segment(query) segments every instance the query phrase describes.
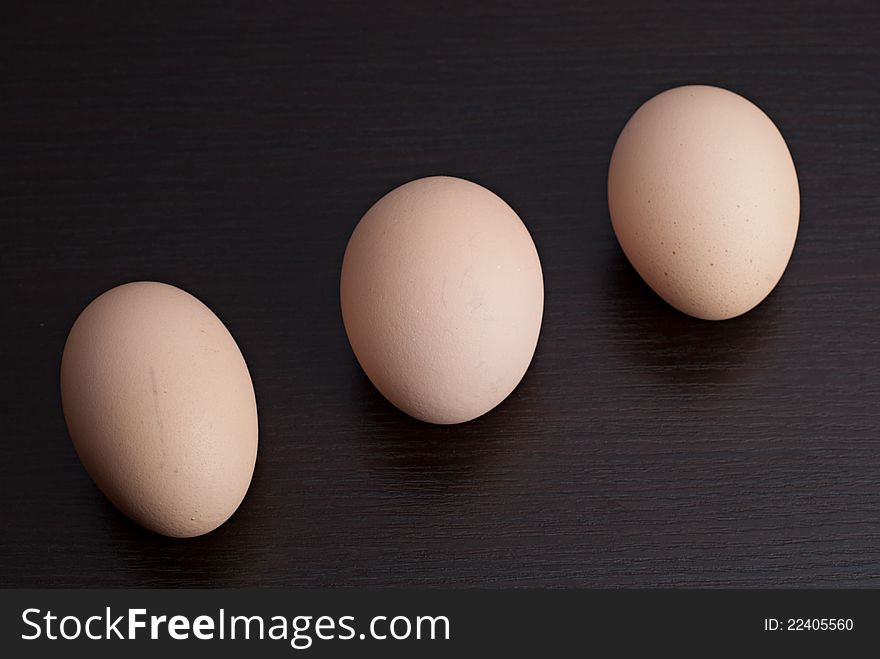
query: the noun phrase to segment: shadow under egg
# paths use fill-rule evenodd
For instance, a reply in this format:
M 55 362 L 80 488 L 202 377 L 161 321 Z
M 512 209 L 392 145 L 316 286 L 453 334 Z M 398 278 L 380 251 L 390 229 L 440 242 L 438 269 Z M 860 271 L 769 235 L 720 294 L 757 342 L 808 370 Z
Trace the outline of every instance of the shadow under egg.
M 418 486 L 447 484 L 479 489 L 474 476 L 490 466 L 504 452 L 510 449 L 510 444 L 515 438 L 510 435 L 508 414 L 516 405 L 516 390 L 494 409 L 471 421 L 452 425 L 437 425 L 417 420 L 397 408 L 383 397 L 358 367 L 357 377 L 361 410 L 360 430 L 367 450 L 370 466 L 380 473 Z
M 605 267 L 607 295 L 604 311 L 614 336 L 611 341 L 630 366 L 641 369 L 662 381 L 685 385 L 697 383 L 714 384 L 735 382 L 747 377 L 765 362 L 767 350 L 775 334 L 780 315 L 780 295 L 774 293 L 749 312 L 729 320 L 711 321 L 697 319 L 679 311 L 667 303 L 646 284 L 619 249 L 608 250 Z
M 119 567 L 125 571 L 124 580 L 127 587 L 240 587 L 244 585 L 241 564 L 262 560 L 272 548 L 262 545 L 255 545 L 250 539 L 259 534 L 261 502 L 258 493 L 254 493 L 260 463 L 258 459 L 252 484 L 243 502 L 230 518 L 209 533 L 187 538 L 179 538 L 162 535 L 140 525 L 122 512 L 103 494 L 99 496 L 106 543 L 114 545 Z M 120 576 L 107 575 L 108 582 L 102 582 L 101 577 L 96 575 L 95 587 L 119 581 Z

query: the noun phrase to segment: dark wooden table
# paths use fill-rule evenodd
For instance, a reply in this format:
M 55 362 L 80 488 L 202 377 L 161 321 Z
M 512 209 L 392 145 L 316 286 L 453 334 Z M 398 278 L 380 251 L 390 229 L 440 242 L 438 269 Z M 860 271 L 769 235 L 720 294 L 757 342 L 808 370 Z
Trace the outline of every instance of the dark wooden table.
M 0 584 L 7 586 L 386 586 L 880 586 L 880 7 L 877 3 L 651 2 L 487 3 L 478 0 L 440 9 L 427 3 L 283 2 L 192 9 L 180 2 L 69 3 L 50 10 L 27 3 L 5 9 L 0 25 L 0 382 Z M 348 347 L 338 307 L 338 274 L 348 234 L 376 198 L 402 182 L 435 173 L 477 180 L 506 199 L 530 227 L 542 258 L 546 288 L 544 327 L 533 365 L 515 394 L 486 417 L 459 427 L 426 426 L 397 412 L 369 385 Z M 260 453 L 251 491 L 233 520 L 208 536 L 184 542 L 141 530 L 106 502 L 77 461 L 60 410 L 58 370 L 66 334 L 79 311 L 97 294 L 117 284 L 144 278 L 174 283 L 204 300 L 228 326 L 249 362 L 261 413 Z M 801 230 L 792 260 L 779 288 L 756 310 L 731 322 L 704 323 L 674 312 L 647 289 L 625 260 L 610 229 L 605 190 L 608 159 L 619 130 L 639 104 L 662 89 L 686 83 L 718 84 L 748 96 L 770 115 L 785 135 L 798 169 L 802 193 Z

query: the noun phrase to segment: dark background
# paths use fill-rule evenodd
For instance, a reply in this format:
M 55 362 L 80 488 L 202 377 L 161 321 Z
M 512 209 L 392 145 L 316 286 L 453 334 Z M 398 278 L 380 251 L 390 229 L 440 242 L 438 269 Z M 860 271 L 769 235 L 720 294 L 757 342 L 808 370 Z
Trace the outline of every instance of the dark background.
M 0 419 L 0 584 L 8 586 L 230 585 L 675 586 L 880 586 L 880 291 L 880 146 L 880 5 L 824 2 L 492 3 L 476 1 L 440 6 L 412 2 L 248 3 L 193 9 L 182 2 L 6 4 L 0 19 L 0 346 Z M 434 427 L 410 419 L 385 402 L 362 374 L 348 346 L 338 308 L 338 276 L 346 240 L 361 215 L 381 195 L 408 179 L 435 174 L 457 175 L 483 184 L 507 200 L 529 226 L 542 258 L 546 289 L 544 326 L 534 363 L 517 391 L 492 413 L 464 426 Z M 236 516 L 209 536 L 185 541 L 153 535 L 118 513 L 89 481 L 65 433 L 57 375 L 66 334 L 81 308 L 105 289 L 139 278 L 171 282 L 202 298 L 228 326 L 248 360 L 260 408 L 260 452 L 252 488 Z M 605 192 L 607 165 L 617 133 L 640 103 L 666 88 L 687 83 L 717 84 L 737 91 L 760 105 L 783 131 L 798 169 L 802 194 L 801 230 L 792 260 L 780 285 L 762 305 L 741 318 L 719 323 L 700 322 L 670 309 L 641 282 L 619 250 L 610 227 Z

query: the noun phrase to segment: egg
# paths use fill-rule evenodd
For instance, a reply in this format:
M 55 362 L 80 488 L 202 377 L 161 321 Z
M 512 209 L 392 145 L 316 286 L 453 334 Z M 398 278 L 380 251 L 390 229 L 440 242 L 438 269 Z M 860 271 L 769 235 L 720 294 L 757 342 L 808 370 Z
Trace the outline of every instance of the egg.
M 340 282 L 341 309 L 346 333 L 360 366 L 378 390 L 395 406 L 417 419 L 436 424 L 462 423 L 483 415 L 507 398 L 523 377 L 534 355 L 542 322 L 544 293 L 541 265 L 535 245 L 525 225 L 507 203 L 484 187 L 456 177 L 434 176 L 409 182 L 388 193 L 371 207 L 356 226 L 345 251 Z
M 613 229 L 626 256 L 647 284 L 672 306 L 699 319 L 727 319 L 745 313 L 761 302 L 779 282 L 792 254 L 799 223 L 799 188 L 794 163 L 783 137 L 768 116 L 748 100 L 732 92 L 712 86 L 685 86 L 666 91 L 645 102 L 627 122 L 615 145 L 608 173 L 608 200 Z
M 142 526 L 167 536 L 190 537 L 208 533 L 228 519 L 242 502 L 251 481 L 257 453 L 258 423 L 254 390 L 246 363 L 232 336 L 215 314 L 195 297 L 173 286 L 154 282 L 136 282 L 115 287 L 93 300 L 77 318 L 66 341 L 61 364 L 61 393 L 65 419 L 77 454 L 89 475 L 113 504 Z

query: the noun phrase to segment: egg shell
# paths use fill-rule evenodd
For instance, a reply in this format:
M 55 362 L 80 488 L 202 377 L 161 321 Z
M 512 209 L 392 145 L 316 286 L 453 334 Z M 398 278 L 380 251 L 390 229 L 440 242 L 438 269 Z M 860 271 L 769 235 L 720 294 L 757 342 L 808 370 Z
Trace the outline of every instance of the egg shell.
M 340 287 L 343 322 L 354 353 L 369 379 L 390 402 L 417 419 L 438 424 L 467 422 L 487 412 L 504 400 L 520 382 L 535 352 L 542 320 L 544 293 L 540 260 L 531 236 L 517 214 L 499 196 L 474 183 L 454 177 L 435 176 L 408 182 L 385 195 L 365 214 L 353 232 L 345 252 Z
M 257 453 L 258 425 L 254 389 L 244 358 L 228 330 L 211 310 L 193 296 L 173 286 L 154 282 L 135 282 L 113 288 L 92 301 L 75 321 L 65 345 L 61 368 L 62 403 L 71 439 L 84 467 L 100 489 L 124 513 L 150 530 L 173 537 L 190 537 L 208 533 L 226 521 L 239 506 L 251 482 Z
M 768 116 L 744 97 L 720 88 L 696 85 L 670 89 L 649 100 L 631 117 L 618 138 L 610 163 L 608 182 L 609 208 L 614 231 L 626 256 L 648 285 L 672 306 L 697 318 L 717 320 L 741 315 L 761 302 L 779 282 L 792 254 L 799 223 L 799 187 L 794 164 L 783 137 Z

